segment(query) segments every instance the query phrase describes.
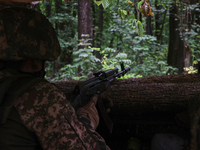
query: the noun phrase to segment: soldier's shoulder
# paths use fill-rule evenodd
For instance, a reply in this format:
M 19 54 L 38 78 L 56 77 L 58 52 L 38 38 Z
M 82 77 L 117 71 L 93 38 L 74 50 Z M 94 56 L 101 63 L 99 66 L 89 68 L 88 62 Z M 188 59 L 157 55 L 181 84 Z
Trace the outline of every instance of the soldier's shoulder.
M 54 86 L 56 85 L 50 82 L 45 79 L 41 79 L 43 80 L 39 80 L 37 81 L 36 79 L 36 82 L 34 86 L 31 88 L 33 88 L 38 91 L 44 90 L 42 91 L 46 90 L 45 91 L 51 90 L 49 91 L 54 90 L 60 91 L 59 90 L 57 87 L 58 86 Z
M 38 107 L 36 108 L 40 110 L 40 112 L 44 111 L 43 109 L 49 110 L 47 108 L 51 107 L 56 104 L 60 104 L 64 106 L 68 103 L 66 97 L 64 93 L 62 92 L 53 84 L 44 80 L 41 81 L 28 88 L 27 91 L 20 96 L 14 101 L 14 105 L 18 108 L 21 108 L 19 107 L 23 106 L 23 112 L 27 112 L 25 111 L 30 110 L 34 107 Z
M 29 93 L 33 93 L 31 94 L 35 93 L 36 95 L 45 96 L 43 97 L 54 98 L 54 100 L 56 96 L 58 99 L 58 96 L 60 100 L 60 98 L 62 99 L 66 99 L 65 94 L 61 91 L 60 90 L 56 85 L 48 81 L 44 80 L 41 81 L 37 83 L 32 87 L 29 89 Z

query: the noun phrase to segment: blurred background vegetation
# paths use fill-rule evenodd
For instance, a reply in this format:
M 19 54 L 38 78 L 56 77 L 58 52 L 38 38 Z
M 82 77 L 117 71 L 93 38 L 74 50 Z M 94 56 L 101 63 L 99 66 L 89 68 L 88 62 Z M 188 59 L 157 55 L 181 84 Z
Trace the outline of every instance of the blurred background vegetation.
M 200 59 L 200 25 L 200 9 L 199 0 L 138 0 L 129 1 L 125 0 L 103 0 L 99 1 L 87 0 L 73 0 L 69 1 L 63 0 L 50 0 L 48 1 L 41 1 L 33 4 L 32 8 L 46 15 L 54 27 L 56 29 L 62 50 L 62 53 L 58 60 L 53 62 L 47 62 L 47 73 L 46 78 L 52 81 L 81 80 L 85 80 L 91 77 L 94 72 L 118 67 L 120 71 L 120 62 L 124 62 L 125 66 L 130 66 L 131 70 L 125 78 L 129 78 L 157 76 L 176 74 L 197 73 L 197 63 Z

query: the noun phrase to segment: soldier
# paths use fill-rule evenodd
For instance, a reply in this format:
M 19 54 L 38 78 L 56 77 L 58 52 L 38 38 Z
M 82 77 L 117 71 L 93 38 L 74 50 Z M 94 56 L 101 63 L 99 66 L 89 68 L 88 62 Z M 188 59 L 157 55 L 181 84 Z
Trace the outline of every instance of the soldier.
M 86 150 L 110 149 L 106 144 L 104 140 L 95 130 L 99 123 L 99 117 L 95 105 L 97 101 L 97 96 L 94 96 L 88 104 L 75 112 L 63 93 L 59 91 L 57 87 L 43 79 L 34 83 L 31 87 L 27 88 L 25 92 L 16 98 L 10 106 L 6 105 L 5 98 L 10 99 L 3 95 L 4 90 L 6 89 L 1 86 L 7 87 L 8 83 L 4 81 L 10 77 L 14 77 L 27 74 L 32 77 L 44 77 L 45 73 L 45 61 L 52 61 L 57 59 L 60 54 L 60 46 L 55 31 L 45 16 L 31 9 L 16 7 L 11 7 L 0 10 L 0 91 L 0 118 L 0 144 L 0 150 L 9 149 L 32 150 L 36 149 L 69 150 Z M 15 81 L 15 87 L 23 83 Z M 6 118 L 5 114 L 9 114 Z M 11 108 L 10 110 L 6 108 Z

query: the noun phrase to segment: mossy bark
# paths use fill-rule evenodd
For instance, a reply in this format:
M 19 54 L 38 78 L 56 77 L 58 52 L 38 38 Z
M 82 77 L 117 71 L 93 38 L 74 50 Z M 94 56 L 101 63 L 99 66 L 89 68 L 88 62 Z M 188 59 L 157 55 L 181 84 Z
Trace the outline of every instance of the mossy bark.
M 127 118 L 130 119 L 140 114 L 157 113 L 176 113 L 181 112 L 187 110 L 189 101 L 200 92 L 200 77 L 199 73 L 194 75 L 180 75 L 164 76 L 156 77 L 142 78 L 126 79 L 118 80 L 109 86 L 102 96 L 105 98 L 110 98 L 113 102 L 114 106 L 111 109 L 110 115 L 115 118 L 118 119 L 122 118 L 125 119 Z M 73 81 L 71 82 L 59 82 L 55 83 L 59 89 L 65 93 L 68 99 L 70 99 L 71 93 L 78 81 Z

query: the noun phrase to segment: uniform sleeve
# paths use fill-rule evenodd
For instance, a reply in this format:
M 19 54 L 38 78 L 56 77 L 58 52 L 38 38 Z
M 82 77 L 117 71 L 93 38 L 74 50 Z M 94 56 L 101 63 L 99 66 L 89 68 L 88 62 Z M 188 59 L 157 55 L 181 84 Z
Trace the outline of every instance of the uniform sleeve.
M 91 150 L 96 149 L 94 150 L 103 149 L 109 150 L 109 148 L 105 143 L 104 139 L 91 127 L 87 128 L 86 126 L 89 126 L 89 124 L 85 125 L 79 121 L 76 115 L 74 110 L 67 100 L 64 94 L 58 90 L 55 86 L 50 83 L 41 83 L 32 88 L 27 92 L 25 93 L 14 102 L 14 104 L 18 111 L 20 115 L 22 121 L 29 130 L 35 132 L 35 133 L 39 140 L 43 149 L 48 150 L 65 150 L 63 149 L 72 150 L 85 150 L 83 149 Z

